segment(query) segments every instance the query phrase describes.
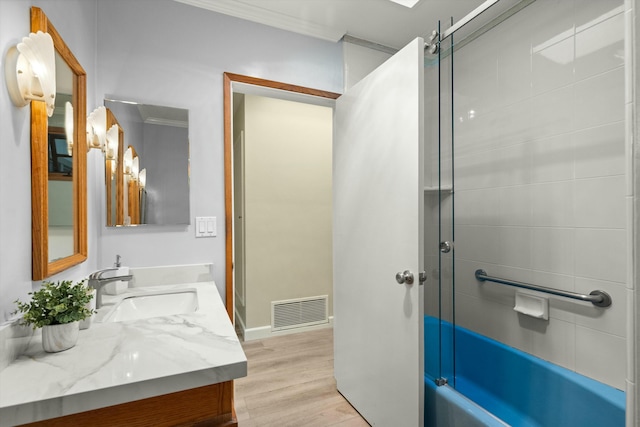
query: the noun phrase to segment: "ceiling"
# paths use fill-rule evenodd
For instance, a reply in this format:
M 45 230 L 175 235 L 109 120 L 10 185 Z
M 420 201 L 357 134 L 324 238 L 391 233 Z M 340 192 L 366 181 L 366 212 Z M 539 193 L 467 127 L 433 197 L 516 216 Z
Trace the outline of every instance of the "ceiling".
M 401 48 L 418 36 L 427 37 L 437 26 L 438 19 L 448 23 L 453 16 L 454 23 L 485 1 L 483 0 L 420 0 L 412 9 L 387 0 L 174 0 L 179 2 L 252 21 L 330 41 L 338 41 L 346 34 L 350 36 L 397 49 Z M 442 24 L 444 29 L 450 26 Z

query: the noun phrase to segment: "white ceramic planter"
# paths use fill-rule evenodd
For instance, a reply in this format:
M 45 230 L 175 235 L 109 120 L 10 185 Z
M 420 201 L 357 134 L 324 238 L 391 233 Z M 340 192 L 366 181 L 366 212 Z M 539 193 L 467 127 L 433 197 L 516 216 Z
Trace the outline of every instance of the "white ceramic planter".
M 56 325 L 47 325 L 42 328 L 42 341 L 43 347 L 46 352 L 58 352 L 66 350 L 74 346 L 77 342 L 79 331 L 79 321 L 69 323 Z

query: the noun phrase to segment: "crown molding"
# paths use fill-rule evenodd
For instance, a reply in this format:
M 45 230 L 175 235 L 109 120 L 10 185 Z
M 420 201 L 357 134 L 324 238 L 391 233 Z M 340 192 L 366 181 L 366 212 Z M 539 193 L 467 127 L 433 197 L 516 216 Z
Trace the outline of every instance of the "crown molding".
M 303 21 L 298 18 L 271 11 L 235 0 L 174 0 L 177 2 L 209 10 L 266 25 L 333 42 L 338 42 L 346 32 L 335 28 L 307 21 Z

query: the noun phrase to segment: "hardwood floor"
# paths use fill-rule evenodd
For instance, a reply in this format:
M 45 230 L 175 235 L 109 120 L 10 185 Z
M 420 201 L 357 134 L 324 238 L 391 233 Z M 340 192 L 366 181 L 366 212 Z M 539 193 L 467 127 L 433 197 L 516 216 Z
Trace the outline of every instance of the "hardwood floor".
M 337 391 L 333 373 L 333 329 L 329 328 L 320 330 L 251 341 L 242 344 L 248 360 L 248 376 L 235 381 L 235 405 L 239 427 L 313 427 L 368 427 L 369 425 Z

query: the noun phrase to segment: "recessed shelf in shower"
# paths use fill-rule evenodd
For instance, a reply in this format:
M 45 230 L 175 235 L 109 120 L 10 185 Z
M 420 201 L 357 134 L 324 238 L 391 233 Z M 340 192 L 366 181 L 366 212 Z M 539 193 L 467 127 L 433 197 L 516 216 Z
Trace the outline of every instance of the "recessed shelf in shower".
M 425 194 L 431 194 L 436 193 L 440 190 L 444 193 L 448 194 L 452 194 L 453 193 L 453 189 L 451 185 L 445 185 L 440 188 L 436 186 L 425 186 L 424 189 Z

